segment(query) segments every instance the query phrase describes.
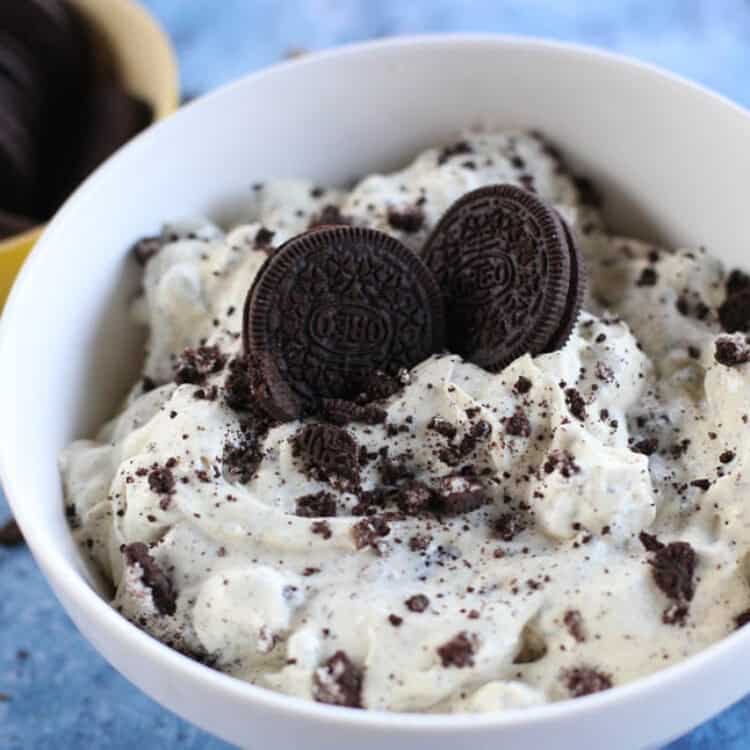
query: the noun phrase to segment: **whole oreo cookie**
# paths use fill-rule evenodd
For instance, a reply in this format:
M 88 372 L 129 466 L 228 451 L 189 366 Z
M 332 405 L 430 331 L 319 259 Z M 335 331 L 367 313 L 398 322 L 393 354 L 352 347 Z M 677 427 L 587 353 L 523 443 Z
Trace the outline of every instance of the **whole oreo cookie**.
M 410 368 L 443 347 L 444 321 L 441 293 L 433 276 L 416 255 L 394 238 L 375 230 L 342 226 L 315 230 L 295 237 L 278 249 L 262 268 L 248 294 L 244 314 L 243 336 L 246 353 L 261 373 L 263 406 L 273 418 L 287 420 L 318 411 L 324 399 L 355 399 L 361 392 L 375 369 L 394 375 L 402 368 Z
M 499 371 L 524 353 L 538 354 L 556 348 L 567 339 L 580 309 L 582 276 L 580 260 L 558 214 L 533 194 L 512 185 L 495 185 L 478 189 L 465 195 L 450 207 L 424 245 L 422 257 L 435 275 L 443 293 L 447 318 L 447 348 L 490 371 Z

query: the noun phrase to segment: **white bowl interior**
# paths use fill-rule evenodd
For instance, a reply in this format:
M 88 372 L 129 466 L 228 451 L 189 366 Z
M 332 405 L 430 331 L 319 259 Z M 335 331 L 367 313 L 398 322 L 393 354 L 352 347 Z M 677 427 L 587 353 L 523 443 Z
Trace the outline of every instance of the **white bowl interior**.
M 14 511 L 35 554 L 67 608 L 96 646 L 142 687 L 189 718 L 236 742 L 242 742 L 250 720 L 268 742 L 279 738 L 255 713 L 228 716 L 228 706 L 246 705 L 253 689 L 224 701 L 225 711 L 207 699 L 202 710 L 170 680 L 140 676 L 126 666 L 145 641 L 116 625 L 106 604 L 85 599 L 81 575 L 91 581 L 71 541 L 64 517 L 56 455 L 72 438 L 92 434 L 109 415 L 140 369 L 142 334 L 129 324 L 125 309 L 139 279 L 126 250 L 137 237 L 156 231 L 164 219 L 200 213 L 226 223 L 241 215 L 253 182 L 274 176 L 308 176 L 323 184 L 343 183 L 368 172 L 393 168 L 425 146 L 450 138 L 465 125 L 534 127 L 540 129 L 559 145 L 576 170 L 593 178 L 606 196 L 606 215 L 614 230 L 671 244 L 704 245 L 729 263 L 744 261 L 744 238 L 737 229 L 746 210 L 746 177 L 750 172 L 750 118 L 733 105 L 696 87 L 637 64 L 585 50 L 539 42 L 479 37 L 453 37 L 378 43 L 312 57 L 251 76 L 194 104 L 147 132 L 113 158 L 78 190 L 44 233 L 15 288 L 5 312 L 0 343 L 0 400 L 3 416 L 0 458 L 5 487 Z M 722 690 L 687 716 L 672 713 L 649 726 L 633 728 L 625 741 L 609 738 L 608 747 L 638 747 L 685 730 L 742 693 L 743 683 L 727 678 Z M 162 668 L 178 670 L 191 687 L 205 670 L 159 651 Z M 496 722 L 474 721 L 476 748 L 506 736 Z M 578 737 L 578 747 L 593 747 L 608 731 L 602 722 L 593 722 L 589 739 Z M 310 734 L 310 748 L 340 746 L 321 730 Z M 379 747 L 385 735 L 375 733 L 362 747 Z M 424 733 L 410 737 L 411 747 L 422 747 Z M 435 734 L 429 736 L 433 750 L 444 746 Z M 565 709 L 555 707 L 548 717 L 566 717 Z M 286 699 L 274 697 L 274 705 L 281 713 Z M 532 726 L 523 719 L 514 732 Z

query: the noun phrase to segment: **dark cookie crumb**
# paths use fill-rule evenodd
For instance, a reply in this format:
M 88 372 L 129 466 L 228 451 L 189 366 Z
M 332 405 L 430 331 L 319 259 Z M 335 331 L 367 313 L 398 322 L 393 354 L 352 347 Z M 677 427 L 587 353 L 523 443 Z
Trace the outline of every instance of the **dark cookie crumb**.
M 408 610 L 415 613 L 423 613 L 428 607 L 430 602 L 428 597 L 423 594 L 415 594 L 405 601 L 405 604 Z
M 429 511 L 433 506 L 435 499 L 435 494 L 428 486 L 421 482 L 410 480 L 398 488 L 395 492 L 395 500 L 401 512 L 408 516 L 416 516 Z
M 384 400 L 399 392 L 405 383 L 403 379 L 399 379 L 377 369 L 366 379 L 362 385 L 362 391 L 356 399 L 357 404 L 365 404 L 374 401 L 379 401 Z
M 437 649 L 443 667 L 446 668 L 452 667 L 461 668 L 474 665 L 475 643 L 475 639 L 469 637 L 465 631 L 458 634 Z
M 716 341 L 715 350 L 715 359 L 717 363 L 729 367 L 738 366 L 750 362 L 750 346 L 742 346 L 732 339 L 726 338 L 720 338 Z
M 525 412 L 521 409 L 517 408 L 512 416 L 505 420 L 505 428 L 507 433 L 513 436 L 524 437 L 528 438 L 532 431 L 530 422 Z
M 460 141 L 444 147 L 437 157 L 437 164 L 442 165 L 451 158 L 458 155 L 464 155 L 473 153 L 473 147 L 466 141 Z
M 569 388 L 565 390 L 565 398 L 568 409 L 573 416 L 580 421 L 584 421 L 587 415 L 585 401 L 579 391 L 574 388 Z
M 254 248 L 257 250 L 269 251 L 275 232 L 263 226 L 261 226 L 256 234 L 254 241 Z
M 653 268 L 645 267 L 636 281 L 636 286 L 641 287 L 652 287 L 656 285 L 659 277 L 656 271 Z
M 5 547 L 11 547 L 18 546 L 24 543 L 24 539 L 20 528 L 14 519 L 9 519 L 0 529 L 0 546 Z
M 696 553 L 689 543 L 680 541 L 663 544 L 653 535 L 642 532 L 639 537 L 644 547 L 655 556 L 648 561 L 652 568 L 652 575 L 657 586 L 668 598 L 677 603 L 665 611 L 662 619 L 667 624 L 683 624 L 688 612 L 688 603 L 692 600 L 695 588 L 694 575 L 697 562 Z
M 337 512 L 336 499 L 331 493 L 323 491 L 316 493 L 307 495 L 297 498 L 295 514 L 301 517 L 314 518 L 335 517 Z
M 568 631 L 577 643 L 582 643 L 586 641 L 583 619 L 579 610 L 567 610 L 564 615 L 563 621 Z
M 123 550 L 127 564 L 133 566 L 137 564 L 141 569 L 141 580 L 145 586 L 151 590 L 152 599 L 157 610 L 161 615 L 174 615 L 176 611 L 176 602 L 177 596 L 170 580 L 161 569 L 149 552 L 147 545 L 141 542 L 136 542 L 125 546 Z
M 361 549 L 369 546 L 378 553 L 380 551 L 378 543 L 381 539 L 389 535 L 391 530 L 388 522 L 383 517 L 368 517 L 355 524 L 352 528 L 352 534 L 356 548 Z
M 339 207 L 333 204 L 327 204 L 321 209 L 320 213 L 312 217 L 308 225 L 308 229 L 329 225 L 351 225 L 352 221 L 351 217 L 343 215 Z
M 750 289 L 745 289 L 728 297 L 721 305 L 718 310 L 719 319 L 725 331 L 729 333 L 742 332 L 750 331 Z
M 391 625 L 395 627 L 400 627 L 403 623 L 403 618 L 399 616 L 391 613 L 388 617 L 388 620 Z
M 557 469 L 563 477 L 568 478 L 581 472 L 580 466 L 576 463 L 573 455 L 567 451 L 554 451 L 549 454 L 543 466 L 543 468 L 546 474 L 551 474 Z
M 320 481 L 334 482 L 341 480 L 352 485 L 359 484 L 359 446 L 353 437 L 341 427 L 325 424 L 309 424 L 298 431 L 291 439 L 293 455 L 301 459 L 309 476 Z
M 372 404 L 362 405 L 342 399 L 323 399 L 321 417 L 333 424 L 340 426 L 355 422 L 371 425 L 384 424 L 388 413 L 382 408 Z
M 363 672 L 360 668 L 353 664 L 344 651 L 338 651 L 330 658 L 313 674 L 313 697 L 315 701 L 327 704 L 355 708 L 361 708 Z
M 455 425 L 441 417 L 437 416 L 434 416 L 427 425 L 427 429 L 435 432 L 451 440 L 457 435 L 457 429 Z
M 612 681 L 610 676 L 606 674 L 589 667 L 583 666 L 564 670 L 561 674 L 561 678 L 572 697 L 576 698 L 581 697 L 612 688 Z
M 631 448 L 632 451 L 647 456 L 653 455 L 658 450 L 658 440 L 654 438 L 646 438 L 634 444 Z
M 472 512 L 491 502 L 491 498 L 478 480 L 471 476 L 467 476 L 454 474 L 443 478 L 441 482 L 441 490 L 439 498 L 439 512 L 451 515 L 458 515 Z
M 533 384 L 531 380 L 524 376 L 519 376 L 516 382 L 513 387 L 513 392 L 517 395 L 524 395 L 528 393 L 531 389 Z
M 736 455 L 734 451 L 730 450 L 725 450 L 727 451 L 722 452 L 719 459 L 721 463 L 726 464 L 731 463 L 735 459 Z
M 494 523 L 494 530 L 498 537 L 504 541 L 508 542 L 512 541 L 515 537 L 526 529 L 526 523 L 517 513 L 503 513 Z
M 408 233 L 415 233 L 422 229 L 425 219 L 424 211 L 419 206 L 414 206 L 399 210 L 392 207 L 388 209 L 387 217 L 389 225 L 394 229 Z
M 171 495 L 175 490 L 176 482 L 173 473 L 170 468 L 166 466 L 162 467 L 154 466 L 148 474 L 148 481 L 149 487 L 154 493 L 162 495 Z
M 203 346 L 196 349 L 187 348 L 180 354 L 175 365 L 175 383 L 180 384 L 190 384 L 199 385 L 203 384 L 208 376 L 220 372 L 226 364 L 226 359 L 217 346 Z
M 245 484 L 249 482 L 255 474 L 263 458 L 262 443 L 271 424 L 261 415 L 252 415 L 242 420 L 240 432 L 235 439 L 229 439 L 224 444 L 222 460 L 224 468 L 231 479 L 240 483 Z
M 711 485 L 711 481 L 706 478 L 702 479 L 697 479 L 690 482 L 690 486 L 698 488 L 705 492 L 709 489 Z
M 332 531 L 329 523 L 325 521 L 315 521 L 311 526 L 311 530 L 313 534 L 319 535 L 325 540 L 329 540 L 332 536 Z

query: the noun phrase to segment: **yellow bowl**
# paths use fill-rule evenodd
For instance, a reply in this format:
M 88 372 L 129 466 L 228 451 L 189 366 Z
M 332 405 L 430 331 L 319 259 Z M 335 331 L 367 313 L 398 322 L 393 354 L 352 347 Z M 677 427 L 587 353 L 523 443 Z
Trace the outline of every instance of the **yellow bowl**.
M 168 37 L 154 18 L 136 0 L 68 0 L 86 24 L 93 37 L 97 64 L 113 68 L 117 78 L 129 92 L 142 98 L 150 104 L 154 113 L 154 120 L 162 119 L 176 110 L 179 103 L 179 82 L 176 58 Z M 4 304 L 14 280 L 23 262 L 45 227 L 41 225 L 0 242 L 0 310 Z

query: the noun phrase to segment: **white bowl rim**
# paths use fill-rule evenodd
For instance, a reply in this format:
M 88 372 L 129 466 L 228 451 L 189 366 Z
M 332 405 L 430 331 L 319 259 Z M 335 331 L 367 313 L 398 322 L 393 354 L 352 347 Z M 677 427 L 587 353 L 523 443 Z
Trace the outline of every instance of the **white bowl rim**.
M 615 704 L 638 703 L 663 696 L 670 687 L 693 677 L 711 663 L 738 651 L 740 644 L 750 644 L 750 627 L 741 629 L 680 662 L 629 683 L 590 696 L 533 707 L 486 714 L 425 714 L 359 710 L 322 704 L 259 687 L 210 668 L 171 649 L 125 619 L 91 588 L 54 544 L 48 545 L 34 526 L 33 515 L 16 492 L 15 474 L 9 462 L 4 440 L 0 442 L 0 477 L 7 499 L 34 558 L 57 589 L 63 589 L 99 628 L 124 642 L 170 674 L 181 674 L 192 682 L 270 710 L 288 712 L 312 721 L 344 724 L 361 729 L 419 732 L 426 729 L 455 733 L 491 728 L 538 726 L 564 718 L 581 721 Z M 6 339 L 22 311 L 18 303 L 22 291 L 32 285 L 37 267 L 41 265 L 46 246 L 51 244 L 68 214 L 85 194 L 96 191 L 101 173 L 150 138 L 184 110 L 204 106 L 253 80 L 319 61 L 402 46 L 472 44 L 499 44 L 537 51 L 552 50 L 564 54 L 588 56 L 600 63 L 629 67 L 710 98 L 728 108 L 731 113 L 750 119 L 750 112 L 728 98 L 697 83 L 652 64 L 584 45 L 529 36 L 465 32 L 398 36 L 385 39 L 348 44 L 274 64 L 226 84 L 188 103 L 172 116 L 148 128 L 97 169 L 67 200 L 42 234 L 20 272 L 6 304 L 0 325 L 0 361 L 14 361 Z M 0 389 L 0 403 L 14 397 Z

